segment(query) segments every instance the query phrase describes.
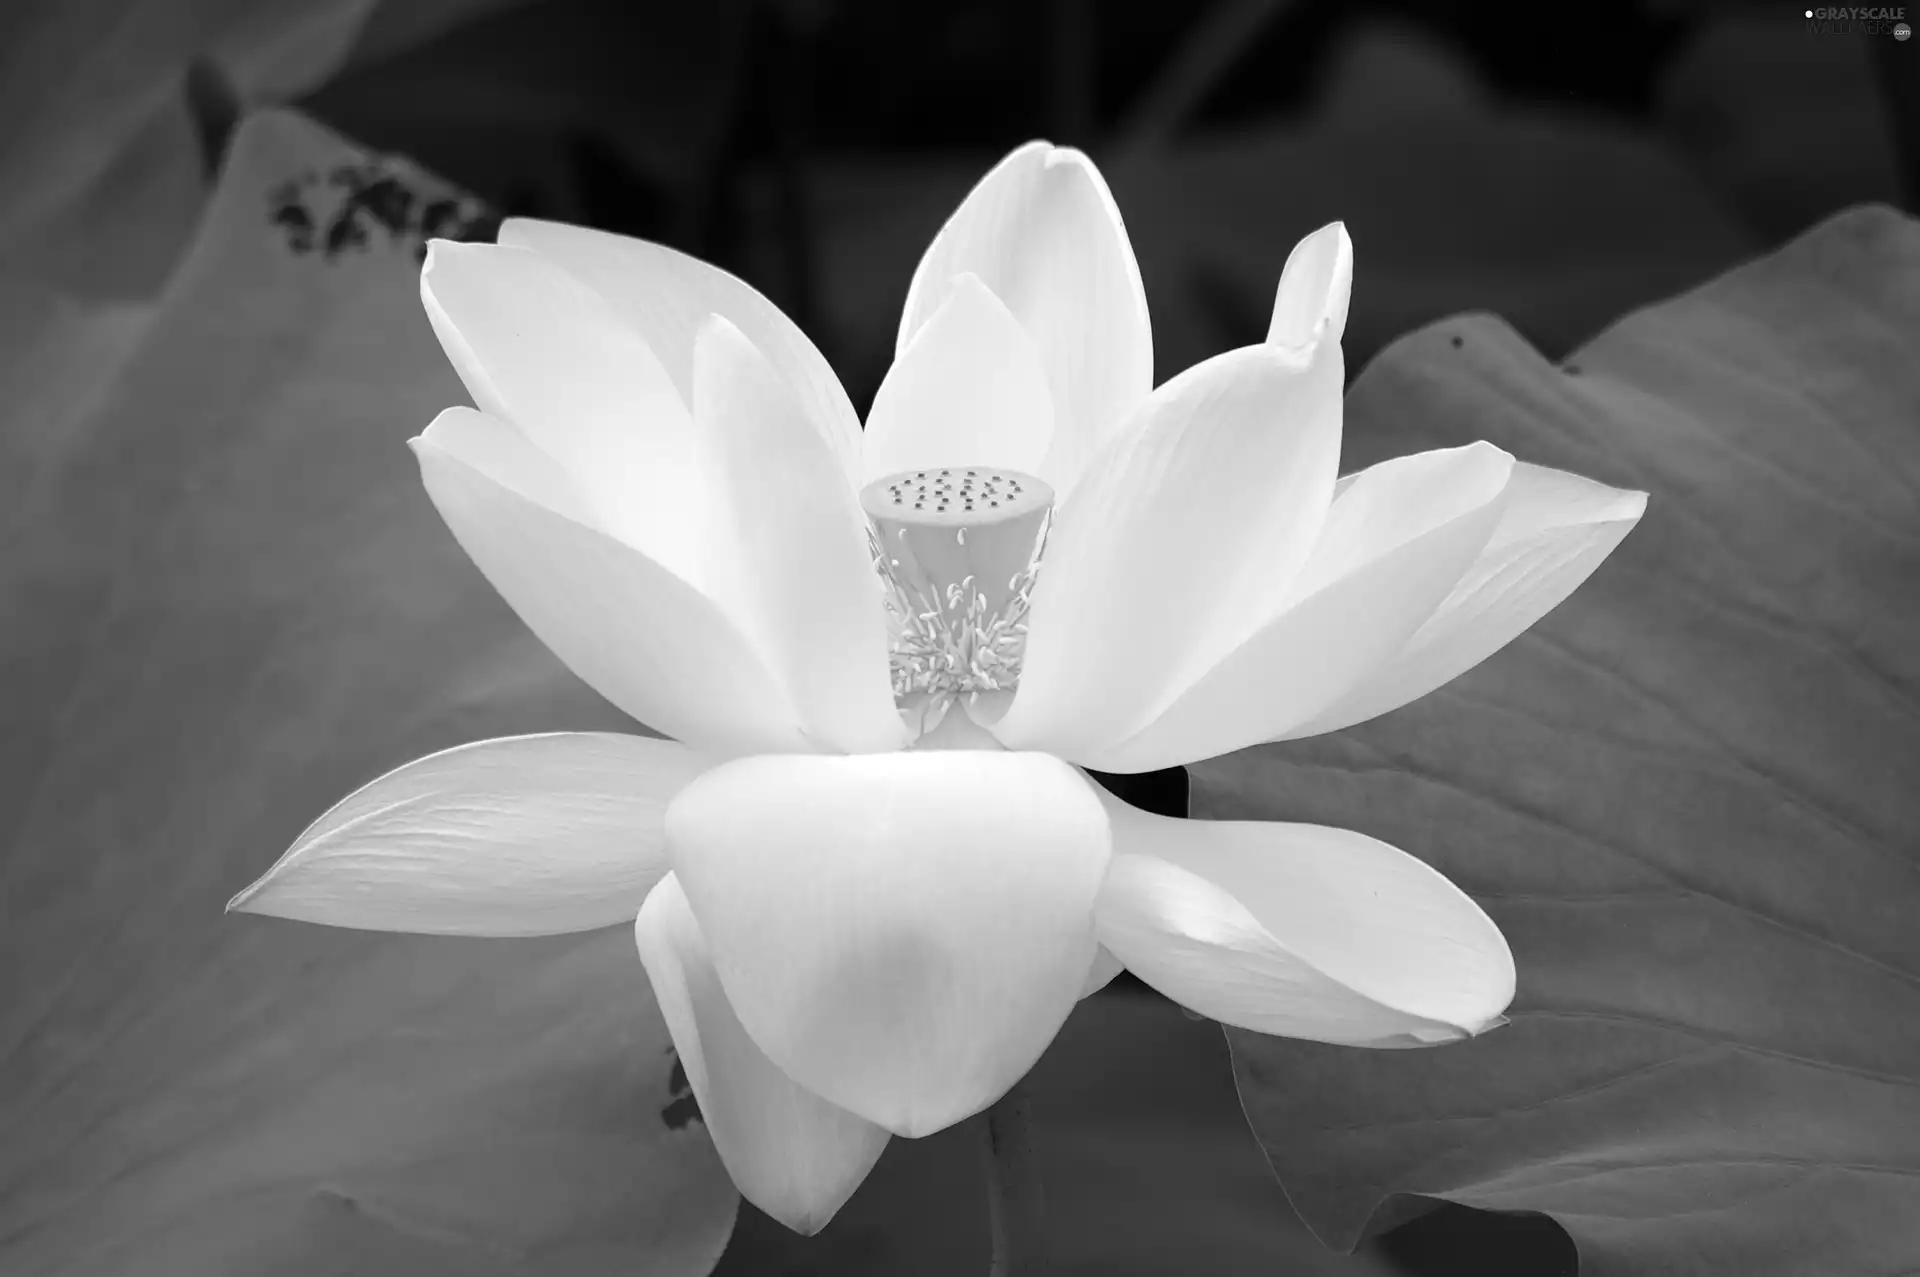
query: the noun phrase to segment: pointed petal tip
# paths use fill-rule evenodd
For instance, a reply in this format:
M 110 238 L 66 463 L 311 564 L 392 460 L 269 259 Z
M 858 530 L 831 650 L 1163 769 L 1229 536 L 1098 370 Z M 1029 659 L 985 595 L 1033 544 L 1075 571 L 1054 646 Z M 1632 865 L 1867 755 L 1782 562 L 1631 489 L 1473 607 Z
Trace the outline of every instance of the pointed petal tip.
M 986 1112 L 1020 1081 L 1024 1079 L 1024 1074 L 1000 1091 L 970 1107 L 960 1108 L 945 1104 L 936 1105 L 914 1104 L 880 1116 L 872 1116 L 868 1119 L 894 1136 L 909 1139 L 922 1139 L 939 1133 Z
M 1566 471 L 1512 459 L 1497 525 L 1480 555 L 1405 645 L 1339 698 L 1284 734 L 1286 740 L 1336 731 L 1392 711 L 1437 689 L 1490 657 L 1561 604 L 1604 563 L 1645 514 L 1649 493 L 1619 488 Z M 1382 463 L 1382 467 L 1401 465 L 1436 452 Z M 1355 483 L 1368 472 L 1348 477 Z
M 963 289 L 970 291 L 977 290 L 991 295 L 992 291 L 975 271 L 963 270 L 952 276 L 948 284 L 948 296 L 943 305 L 950 304 L 953 292 Z
M 1495 925 L 1464 892 L 1415 857 L 1352 830 L 1264 822 L 1175 821 L 1113 806 L 1116 853 L 1096 907 L 1101 939 L 1137 975 L 1174 1001 L 1226 1024 L 1261 1033 L 1371 1049 L 1418 1048 L 1463 1040 L 1496 1027 L 1516 987 L 1511 951 Z
M 1348 315 L 1353 269 L 1353 246 L 1343 222 L 1334 220 L 1298 240 L 1282 270 L 1267 341 L 1282 347 L 1316 348 L 1329 338 L 1337 342 L 1343 337 Z
M 1083 1000 L 1104 988 L 1120 975 L 1124 968 L 1122 962 L 1103 946 L 1098 946 L 1080 995 Z
M 437 237 L 427 239 L 421 269 L 421 275 L 423 286 L 436 267 L 442 265 L 449 260 L 463 256 L 470 256 L 498 246 Z
M 1619 528 L 1619 533 L 1614 539 L 1614 546 L 1629 533 L 1645 515 L 1650 497 L 1647 491 L 1627 489 L 1615 489 L 1605 503 L 1589 512 L 1581 522 L 1590 529 Z M 1603 558 L 1612 555 L 1610 550 Z
M 515 244 L 530 247 L 523 235 L 529 228 L 543 224 L 553 224 L 544 219 L 521 216 L 510 216 L 502 219 L 496 233 L 496 244 Z
M 223 907 L 223 915 L 240 914 L 299 922 L 319 921 L 298 912 L 287 912 L 283 903 L 276 900 L 276 888 L 280 865 L 277 861 L 275 866 L 232 897 Z
M 720 314 L 711 312 L 696 325 L 692 351 L 693 367 L 690 405 L 696 425 L 712 415 L 716 393 L 737 381 L 744 365 L 778 382 L 778 374 L 767 363 L 761 351 L 737 326 Z
M 271 890 L 286 859 L 284 854 L 275 864 L 230 898 L 223 907 L 223 915 L 239 913 L 265 917 L 284 916 L 272 907 L 274 894 Z M 288 920 L 300 921 L 296 916 Z
M 809 1212 L 792 1213 L 782 1212 L 770 1212 L 776 1220 L 791 1231 L 803 1237 L 814 1237 L 832 1220 L 832 1214 L 823 1215 L 819 1212 Z
M 1447 1025 L 1439 1024 L 1411 1029 L 1401 1038 L 1383 1040 L 1379 1045 L 1391 1047 L 1397 1045 L 1419 1048 L 1450 1045 L 1471 1040 L 1485 1035 L 1510 1023 L 1510 1018 L 1503 1014 L 1496 1014 L 1473 1025 Z
M 1505 492 L 1512 480 L 1518 464 L 1517 459 L 1510 453 L 1490 443 L 1481 440 L 1472 446 L 1475 463 L 1485 468 L 1486 481 L 1491 485 L 1493 494 L 1488 503 L 1503 510 L 1506 501 Z M 1497 515 L 1494 525 L 1488 529 L 1489 536 L 1497 524 Z
M 1385 1047 L 1400 1046 L 1415 1048 L 1442 1046 L 1466 1040 L 1473 1035 L 1468 1031 L 1454 1026 L 1435 1026 L 1408 1030 L 1403 1036 L 1382 1040 L 1378 1045 Z
M 1350 262 L 1352 253 L 1352 240 L 1343 220 L 1336 219 L 1324 224 L 1301 238 L 1291 252 L 1290 257 L 1314 251 L 1325 251 L 1330 248 L 1336 255 Z
M 708 312 L 705 318 L 698 323 L 696 330 L 696 349 L 700 342 L 726 335 L 737 336 L 749 346 L 754 345 L 737 326 L 725 316 L 716 312 Z
M 974 270 L 964 270 L 954 274 L 948 279 L 933 318 L 939 318 L 959 309 L 982 306 L 1006 314 L 1006 318 L 1014 324 L 1018 323 L 1004 303 Z M 934 325 L 930 322 L 921 327 L 909 344 L 908 349 L 923 342 Z
M 471 742 L 415 760 L 372 780 L 327 809 L 264 874 L 228 902 L 226 912 L 245 912 L 337 927 L 445 935 L 530 936 L 576 933 L 611 925 L 635 911 L 666 866 L 659 821 L 668 800 L 708 762 L 674 742 L 610 733 L 551 733 Z
M 860 473 L 867 483 L 901 470 L 933 465 L 988 465 L 1038 474 L 1055 433 L 1054 405 L 1045 365 L 1020 322 L 979 274 L 967 269 L 950 276 L 937 309 L 907 342 L 874 396 L 863 441 Z
M 1056 417 L 1065 423 L 1039 475 L 1064 493 L 1079 470 L 1152 389 L 1151 325 L 1137 263 L 1112 194 L 1093 161 L 1077 150 L 1038 139 L 1010 150 L 977 182 L 945 222 L 917 266 L 894 343 L 897 357 L 938 307 L 950 277 L 966 266 L 979 270 L 986 285 L 999 292 L 1037 347 L 1052 389 Z

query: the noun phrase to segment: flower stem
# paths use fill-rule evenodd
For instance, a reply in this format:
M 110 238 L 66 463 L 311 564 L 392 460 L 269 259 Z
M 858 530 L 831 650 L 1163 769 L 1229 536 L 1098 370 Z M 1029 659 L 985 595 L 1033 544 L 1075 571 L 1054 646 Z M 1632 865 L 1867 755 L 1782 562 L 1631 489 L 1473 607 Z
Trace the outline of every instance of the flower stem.
M 1030 1128 L 1030 1101 L 1023 1081 L 1011 1089 L 982 1116 L 992 1249 L 989 1277 L 1039 1277 L 1048 1271 L 1044 1229 L 1044 1196 Z

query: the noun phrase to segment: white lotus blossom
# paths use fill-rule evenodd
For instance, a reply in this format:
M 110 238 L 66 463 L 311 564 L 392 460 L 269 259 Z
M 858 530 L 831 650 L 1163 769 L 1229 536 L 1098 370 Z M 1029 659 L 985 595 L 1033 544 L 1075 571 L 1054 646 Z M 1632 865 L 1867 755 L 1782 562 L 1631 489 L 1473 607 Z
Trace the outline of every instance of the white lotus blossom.
M 1079 998 L 1124 966 L 1195 1013 L 1261 1032 L 1374 1048 L 1450 1042 L 1499 1024 L 1516 976 L 1503 936 L 1471 899 L 1418 859 L 1358 832 L 1301 824 L 1169 820 L 1114 800 L 1076 768 L 1141 772 L 1344 727 L 1403 705 L 1477 664 L 1560 602 L 1641 516 L 1645 496 L 1523 463 L 1487 443 L 1399 458 L 1336 481 L 1352 246 L 1338 223 L 1306 237 L 1285 264 L 1266 341 L 1207 360 L 1154 388 L 1148 310 L 1132 250 L 1105 181 L 1082 153 L 1034 142 L 993 168 L 938 233 L 910 284 L 893 363 L 863 428 L 824 358 L 786 317 L 738 278 L 658 245 L 557 223 L 509 220 L 493 246 L 435 242 L 422 275 L 425 309 L 478 407 L 446 409 L 414 443 L 428 492 L 465 551 L 536 635 L 601 695 L 666 738 L 578 732 L 483 741 L 418 760 L 374 781 L 322 816 L 232 908 L 342 926 L 492 936 L 561 933 L 636 921 L 639 952 L 720 1155 L 744 1195 L 796 1230 L 823 1226 L 872 1167 L 889 1135 L 924 1136 L 984 1109 L 1028 1071 Z

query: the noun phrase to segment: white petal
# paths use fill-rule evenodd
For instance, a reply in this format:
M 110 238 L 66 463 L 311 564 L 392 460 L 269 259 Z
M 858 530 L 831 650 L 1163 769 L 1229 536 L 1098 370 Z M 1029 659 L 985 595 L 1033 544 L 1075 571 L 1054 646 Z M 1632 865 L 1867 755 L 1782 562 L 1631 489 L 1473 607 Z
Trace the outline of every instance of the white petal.
M 1302 239 L 1292 251 L 1281 276 L 1267 339 L 1269 343 L 1296 348 L 1320 341 L 1340 341 L 1348 315 L 1352 275 L 1352 245 L 1343 224 L 1335 221 Z
M 1019 322 L 974 274 L 955 279 L 945 301 L 900 354 L 877 392 L 867 424 L 862 478 L 865 483 L 903 470 L 940 466 L 987 465 L 1033 474 L 1039 472 L 1053 435 L 1053 406 L 1044 368 Z
M 1052 449 L 1037 473 L 1064 495 L 1101 445 L 1117 431 L 1153 387 L 1151 330 L 1143 285 L 1119 212 L 1097 167 L 1081 152 L 1036 141 L 1014 151 L 982 179 L 940 231 L 919 264 L 909 291 L 896 346 L 898 358 L 942 304 L 949 281 L 963 273 L 974 273 L 1005 303 L 1029 335 L 1052 387 L 1055 426 Z
M 1264 1033 L 1349 1045 L 1403 1048 L 1452 1041 L 1496 1027 L 1515 990 L 1515 969 L 1504 937 L 1473 900 L 1420 860 L 1361 833 L 1322 826 L 1263 822 L 1176 820 L 1146 813 L 1103 794 L 1113 818 L 1115 854 L 1097 904 L 1100 939 L 1141 979 L 1170 998 L 1208 1018 Z
M 675 870 L 705 931 L 729 999 L 756 1043 L 788 1074 L 817 1094 L 901 1135 L 927 1135 L 984 1109 L 1030 1069 L 1076 1002 L 1094 957 L 1091 905 L 1108 859 L 1107 816 L 1086 781 L 1056 757 L 977 750 L 743 759 L 718 767 L 682 792 L 666 819 Z
M 1056 513 L 1034 591 L 1020 688 L 993 733 L 1009 747 L 1043 749 L 1077 760 L 1126 740 L 1270 615 L 1311 551 L 1329 503 L 1339 447 L 1342 377 L 1338 345 L 1324 345 L 1304 357 L 1265 345 L 1242 348 L 1198 365 L 1156 390 L 1141 416 L 1096 459 L 1074 494 Z
M 1105 945 L 1097 946 L 1093 962 L 1084 980 L 1080 996 L 1083 999 L 1103 989 L 1124 970 L 1124 964 Z
M 1484 550 L 1420 629 L 1392 656 L 1337 701 L 1286 733 L 1288 739 L 1333 731 L 1393 710 L 1447 683 L 1493 654 L 1563 601 L 1597 568 L 1635 525 L 1645 510 L 1646 493 L 1616 489 L 1558 470 L 1516 462 L 1503 514 Z
M 1513 458 L 1495 447 L 1484 443 L 1399 458 L 1363 471 L 1332 505 L 1315 549 L 1295 581 L 1294 592 L 1270 620 L 1185 690 L 1138 735 L 1114 748 L 1076 761 L 1109 771 L 1133 772 L 1189 763 L 1281 737 L 1351 688 L 1360 684 L 1415 633 L 1482 550 L 1502 513 Z
M 595 516 L 578 486 L 557 461 L 505 421 L 472 408 L 454 407 L 442 410 L 423 434 L 424 439 L 495 479 L 529 501 L 588 526 L 597 526 Z
M 741 1195 L 786 1226 L 809 1236 L 824 1227 L 870 1172 L 889 1139 L 887 1131 L 831 1104 L 794 1082 L 760 1051 L 735 1016 L 716 973 L 703 932 L 675 875 L 668 873 L 648 895 L 634 926 L 640 956 L 714 1145 Z
M 827 445 L 806 424 L 785 383 L 736 326 L 716 315 L 703 330 L 695 351 L 695 410 L 714 530 L 738 556 L 728 570 L 714 573 L 720 597 L 776 676 L 782 680 L 809 736 L 825 748 L 854 752 L 905 747 L 909 738 L 893 699 L 888 673 L 888 631 L 863 516 Z
M 231 900 L 228 909 L 345 927 L 436 934 L 523 936 L 576 932 L 624 922 L 667 870 L 661 820 L 668 800 L 711 763 L 677 742 L 602 733 L 561 733 L 486 740 L 449 749 L 406 764 L 353 792 L 308 827 L 266 874 Z
M 663 245 L 592 229 L 553 222 L 514 218 L 502 223 L 498 242 L 533 249 L 600 293 L 616 313 L 648 343 L 688 407 L 693 403 L 694 350 L 698 331 L 711 315 L 721 315 L 740 329 L 787 381 L 808 420 L 827 438 L 850 484 L 856 481 L 861 441 L 859 421 L 838 379 L 818 349 L 781 310 L 748 284 L 725 271 Z
M 502 452 L 473 449 L 474 433 L 460 410 L 450 410 L 413 443 L 429 495 L 464 550 L 524 622 L 570 669 L 615 705 L 655 730 L 721 757 L 760 751 L 811 749 L 789 699 L 732 621 L 707 597 L 633 547 L 516 492 L 513 477 L 490 468 L 509 458 Z
M 642 338 L 618 319 L 600 296 L 529 249 L 433 241 L 421 279 L 423 302 L 449 356 L 481 410 L 508 422 L 555 460 L 575 485 L 599 526 L 697 584 L 697 574 L 686 553 L 699 547 L 685 529 L 700 513 L 700 494 L 694 482 L 691 419 L 665 372 Z

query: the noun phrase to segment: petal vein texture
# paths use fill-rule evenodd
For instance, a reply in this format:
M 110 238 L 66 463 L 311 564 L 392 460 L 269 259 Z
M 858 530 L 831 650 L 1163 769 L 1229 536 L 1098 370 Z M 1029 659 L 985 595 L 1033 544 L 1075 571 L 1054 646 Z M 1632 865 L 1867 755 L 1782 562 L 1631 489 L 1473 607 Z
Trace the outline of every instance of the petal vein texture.
M 1113 816 L 1115 855 L 1098 904 L 1100 940 L 1134 973 L 1167 996 L 1202 1015 L 1255 1032 L 1356 1046 L 1414 1047 L 1453 1041 L 1496 1027 L 1515 990 L 1515 968 L 1504 937 L 1470 897 L 1416 858 L 1358 832 L 1322 826 L 1274 822 L 1177 820 L 1139 811 L 1108 795 L 1104 798 Z
M 790 699 L 744 635 L 714 601 L 634 547 L 530 498 L 513 485 L 529 483 L 494 468 L 511 454 L 477 444 L 499 444 L 501 432 L 467 409 L 449 409 L 413 445 L 429 495 L 467 555 L 538 638 L 576 674 L 619 708 L 645 724 L 696 749 L 724 756 L 771 750 L 810 750 Z
M 1302 354 L 1264 345 L 1239 349 L 1197 365 L 1157 390 L 1138 418 L 1102 452 L 1056 516 L 1034 591 L 1021 688 L 994 733 L 1011 748 L 1042 748 L 1079 762 L 1131 736 L 1167 706 L 1177 693 L 1243 639 L 1283 596 L 1312 550 L 1331 497 L 1339 446 L 1341 361 L 1337 345 Z
M 354 928 L 436 934 L 523 936 L 576 932 L 622 923 L 668 869 L 662 822 L 668 800 L 710 764 L 708 760 L 672 741 L 607 733 L 559 733 L 484 740 L 433 754 L 393 770 L 353 792 L 310 825 L 266 874 L 232 899 L 228 909 Z

